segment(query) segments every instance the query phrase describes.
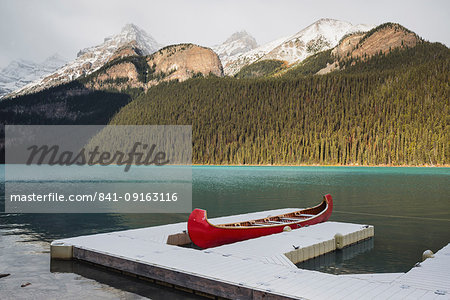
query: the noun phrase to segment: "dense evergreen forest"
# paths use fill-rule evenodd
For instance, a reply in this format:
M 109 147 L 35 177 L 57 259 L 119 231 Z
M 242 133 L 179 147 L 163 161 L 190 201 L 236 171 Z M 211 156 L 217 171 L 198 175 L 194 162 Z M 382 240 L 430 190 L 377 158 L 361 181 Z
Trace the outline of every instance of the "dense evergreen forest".
M 116 91 L 91 91 L 87 89 L 78 81 L 74 81 L 65 84 L 33 94 L 21 96 L 16 98 L 4 100 L 0 102 L 0 117 L 2 125 L 7 125 L 11 124 L 20 125 L 96 125 L 107 124 L 113 115 L 119 111 L 122 107 L 131 101 L 133 90 L 128 93 L 120 93 Z
M 193 163 L 208 164 L 301 164 L 416 165 L 448 165 L 449 149 L 449 78 L 450 56 L 448 48 L 441 45 L 427 43 L 423 46 L 374 57 L 374 61 L 360 62 L 346 68 L 346 72 L 334 72 L 328 75 L 318 76 L 306 75 L 300 71 L 276 78 L 244 79 L 224 78 L 195 78 L 182 83 L 164 83 L 150 89 L 125 106 L 112 120 L 110 124 L 193 124 Z
M 108 124 L 180 124 L 193 126 L 193 164 L 266 164 L 413 165 L 448 165 L 450 143 L 449 84 L 450 50 L 442 44 L 424 42 L 412 48 L 393 51 L 389 54 L 379 54 L 365 61 L 349 60 L 342 62 L 343 70 L 324 75 L 313 75 L 331 61 L 330 50 L 316 54 L 286 72 L 279 71 L 282 62 L 274 61 L 256 63 L 243 70 L 241 78 L 219 78 L 211 76 L 204 78 L 194 78 L 184 82 L 166 82 L 153 87 L 146 92 L 136 89 L 124 91 L 91 91 L 84 86 L 96 73 L 72 82 L 34 94 L 6 100 L 0 102 L 0 116 L 3 124 Z M 125 58 L 140 66 L 142 59 Z M 263 77 L 249 79 L 257 73 Z
M 116 91 L 92 91 L 88 90 L 78 81 L 75 81 L 33 94 L 23 96 L 12 99 L 0 100 L 0 163 L 4 163 L 5 159 L 4 138 L 5 138 L 4 125 L 100 125 L 107 124 L 113 115 L 117 113 L 121 108 L 132 100 L 132 97 L 137 95 L 137 91 L 131 89 L 125 93 L 120 93 Z

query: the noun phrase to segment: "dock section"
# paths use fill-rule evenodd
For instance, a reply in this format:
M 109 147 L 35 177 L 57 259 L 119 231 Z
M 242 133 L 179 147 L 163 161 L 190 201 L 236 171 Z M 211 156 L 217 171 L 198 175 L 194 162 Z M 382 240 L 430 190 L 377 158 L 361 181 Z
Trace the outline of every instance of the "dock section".
M 328 222 L 277 234 L 203 250 L 199 250 L 182 246 L 189 241 L 186 231 L 187 224 L 184 222 L 175 224 L 64 239 L 53 242 L 51 248 L 52 258 L 76 259 L 115 269 L 127 274 L 205 296 L 214 297 L 249 299 L 342 299 L 358 299 L 365 298 L 366 293 L 371 292 L 374 298 L 385 299 L 383 292 L 395 298 L 396 294 L 410 298 L 416 295 L 426 296 L 447 297 L 446 286 L 425 286 L 414 283 L 414 274 L 381 274 L 371 277 L 329 274 L 296 268 L 295 263 L 309 259 L 372 237 L 375 229 L 368 225 Z M 298 208 L 266 211 L 212 219 L 212 223 L 229 223 L 281 214 Z M 450 259 L 444 260 L 447 271 L 450 266 Z M 431 273 L 435 270 L 430 267 Z

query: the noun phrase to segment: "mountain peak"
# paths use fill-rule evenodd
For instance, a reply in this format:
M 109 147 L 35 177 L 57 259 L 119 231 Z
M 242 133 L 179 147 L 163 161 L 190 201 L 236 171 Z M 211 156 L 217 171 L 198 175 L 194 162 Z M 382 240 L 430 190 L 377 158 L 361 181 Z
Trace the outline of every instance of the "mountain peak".
M 255 45 L 256 44 L 256 40 L 249 34 L 244 30 L 240 30 L 242 31 L 238 31 L 232 34 L 224 43 L 231 43 L 231 42 L 243 39 L 248 39 L 254 41 Z
M 234 75 L 244 66 L 252 63 L 258 60 L 272 60 L 272 59 L 284 61 L 290 64 L 301 61 L 307 57 L 321 51 L 332 48 L 337 45 L 340 39 L 347 34 L 362 31 L 368 31 L 375 26 L 361 24 L 353 26 L 350 22 L 327 18 L 321 18 L 295 34 L 291 36 L 273 41 L 231 59 L 224 66 L 225 75 Z
M 21 59 L 11 61 L 8 66 L 0 70 L 0 98 L 33 82 L 53 72 L 65 64 L 68 61 L 56 53 L 46 59 L 41 63 L 37 63 L 32 61 Z
M 350 23 L 348 22 L 339 20 L 331 18 L 322 18 L 320 19 L 313 23 L 313 24 L 318 23 Z
M 118 34 L 113 36 L 107 40 L 105 40 L 105 43 L 110 40 L 114 40 L 117 44 L 124 45 L 136 41 L 138 48 L 142 51 L 143 55 L 148 55 L 152 53 L 161 48 L 161 45 L 157 43 L 155 39 L 144 30 L 132 23 L 128 23 L 122 27 L 121 32 Z
M 375 27 L 375 25 L 365 24 L 360 24 L 354 25 L 348 21 L 344 21 L 330 18 L 321 18 L 307 27 L 301 31 L 299 33 L 315 28 L 315 30 L 331 31 L 335 31 L 339 32 L 342 31 L 346 31 L 346 34 L 350 33 L 359 32 L 365 32 L 370 30 Z
M 148 37 L 152 37 L 142 29 L 136 25 L 132 23 L 128 23 L 122 27 L 121 32 L 117 35 L 115 36 L 122 36 L 126 37 L 130 41 L 134 40 L 139 37 L 143 36 Z
M 126 31 L 130 32 L 133 31 L 137 32 L 143 30 L 141 29 L 136 25 L 132 23 L 128 23 L 123 26 L 121 31 L 123 32 Z
M 333 31 L 336 31 L 349 30 L 347 29 L 353 26 L 350 22 L 344 21 L 328 18 L 321 18 L 300 31 L 300 32 L 296 33 L 299 34 L 310 31 L 318 31 L 330 29 Z
M 148 55 L 153 53 L 162 47 L 152 36 L 134 24 L 129 23 L 122 27 L 119 33 L 105 38 L 102 44 L 83 49 L 79 51 L 75 60 L 66 64 L 49 75 L 36 81 L 31 83 L 16 91 L 11 95 L 13 96 L 35 92 L 53 86 L 73 80 L 81 76 L 90 74 L 98 69 L 120 52 L 119 57 L 130 55 L 136 55 L 137 52 L 140 55 Z M 125 51 L 131 46 L 133 51 Z
M 232 34 L 225 42 L 219 45 L 213 46 L 212 49 L 218 54 L 223 66 L 226 66 L 229 60 L 236 56 L 247 52 L 258 47 L 258 45 L 254 37 L 249 34 L 244 30 L 242 30 Z

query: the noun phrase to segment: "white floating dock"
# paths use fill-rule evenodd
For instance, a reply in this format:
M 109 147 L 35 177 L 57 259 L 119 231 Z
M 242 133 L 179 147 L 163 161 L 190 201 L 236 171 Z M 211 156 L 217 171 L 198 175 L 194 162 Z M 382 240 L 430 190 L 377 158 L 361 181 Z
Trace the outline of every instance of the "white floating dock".
M 327 222 L 291 231 L 203 250 L 176 246 L 190 241 L 185 233 L 186 222 L 174 224 L 65 239 L 52 242 L 51 248 L 52 258 L 77 259 L 119 270 L 125 273 L 202 295 L 239 299 L 371 299 L 410 299 L 415 298 L 450 299 L 450 245 L 435 254 L 435 258 L 428 259 L 418 267 L 405 274 L 335 275 L 296 268 L 295 263 L 303 261 L 372 237 L 374 233 L 374 226 L 333 222 Z M 281 209 L 212 219 L 212 223 L 229 223 L 281 214 L 298 209 Z

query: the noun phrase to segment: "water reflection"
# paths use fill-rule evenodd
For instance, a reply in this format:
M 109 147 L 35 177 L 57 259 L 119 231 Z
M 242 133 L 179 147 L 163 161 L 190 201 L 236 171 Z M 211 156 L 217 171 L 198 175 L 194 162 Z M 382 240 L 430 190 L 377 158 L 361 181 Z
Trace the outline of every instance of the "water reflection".
M 173 223 L 187 221 L 188 214 L 0 214 L 0 229 L 5 229 L 7 233 L 3 234 L 19 234 L 25 236 L 27 241 L 41 241 L 50 242 L 56 239 L 115 231 Z
M 190 294 L 175 290 L 175 289 L 139 279 L 124 275 L 82 262 L 76 261 L 51 260 L 50 265 L 50 272 L 55 273 L 73 273 L 84 277 L 85 278 L 92 279 L 102 284 L 110 286 L 117 289 L 153 299 L 203 299 L 205 298 Z
M 0 229 L 0 273 L 6 273 L 11 275 L 0 279 L 0 300 L 29 299 L 140 299 L 146 297 L 154 299 L 197 299 L 198 297 L 184 292 L 164 287 L 89 265 L 73 261 L 65 262 L 58 262 L 50 261 L 48 243 L 42 242 L 22 242 L 28 237 Z M 25 283 L 28 287 L 22 288 Z
M 374 238 L 371 238 L 358 243 L 333 252 L 327 253 L 318 257 L 296 264 L 301 269 L 315 270 L 334 274 L 355 273 L 354 268 L 347 269 L 346 265 L 347 265 L 349 261 L 353 259 L 359 255 L 369 251 L 373 250 L 374 246 Z

